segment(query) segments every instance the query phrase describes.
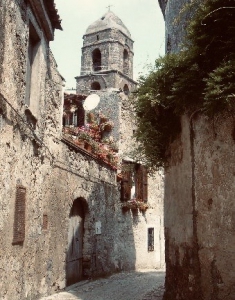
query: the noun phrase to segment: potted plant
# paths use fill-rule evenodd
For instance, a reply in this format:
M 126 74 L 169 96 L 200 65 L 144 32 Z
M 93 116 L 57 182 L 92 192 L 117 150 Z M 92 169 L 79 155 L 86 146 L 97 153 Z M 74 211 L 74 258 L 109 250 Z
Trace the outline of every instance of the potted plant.
M 92 153 L 97 154 L 99 151 L 99 146 L 97 142 L 93 141 L 91 141 L 91 149 Z
M 99 115 L 100 120 L 100 124 L 107 122 L 109 119 L 108 117 L 101 113 Z
M 113 128 L 114 126 L 114 123 L 111 121 L 107 121 L 103 123 L 100 125 L 101 132 L 102 131 L 110 132 Z

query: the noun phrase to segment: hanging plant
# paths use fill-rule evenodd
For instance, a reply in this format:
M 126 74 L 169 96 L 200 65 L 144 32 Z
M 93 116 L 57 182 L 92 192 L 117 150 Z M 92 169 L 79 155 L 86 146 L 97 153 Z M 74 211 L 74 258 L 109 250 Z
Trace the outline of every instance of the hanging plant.
M 234 33 L 235 21 L 235 1 L 229 0 L 208 0 L 200 4 L 196 13 L 187 26 L 187 30 L 186 39 L 181 51 L 178 53 L 171 53 L 156 60 L 155 68 L 146 76 L 139 77 L 139 88 L 137 94 L 137 101 L 132 102 L 136 114 L 138 127 L 135 134 L 138 146 L 134 154 L 140 160 L 152 171 L 167 165 L 170 154 L 168 150 L 171 143 L 181 132 L 181 116 L 184 114 L 190 114 L 196 110 L 200 111 L 210 117 L 227 110 L 234 111 L 235 107 L 234 103 L 235 95 L 235 37 Z

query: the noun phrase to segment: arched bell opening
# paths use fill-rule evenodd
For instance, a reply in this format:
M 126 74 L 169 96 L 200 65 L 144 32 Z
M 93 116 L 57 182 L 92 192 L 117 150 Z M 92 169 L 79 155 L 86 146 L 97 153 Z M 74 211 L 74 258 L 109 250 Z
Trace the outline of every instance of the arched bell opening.
M 100 71 L 101 69 L 101 52 L 97 47 L 92 53 L 93 70 L 94 71 Z

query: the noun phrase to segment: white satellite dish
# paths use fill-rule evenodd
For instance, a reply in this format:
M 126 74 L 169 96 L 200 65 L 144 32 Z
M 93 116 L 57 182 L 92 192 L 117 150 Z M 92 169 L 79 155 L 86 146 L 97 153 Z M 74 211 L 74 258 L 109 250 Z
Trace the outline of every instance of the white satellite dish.
M 92 94 L 88 96 L 85 100 L 83 104 L 84 109 L 87 110 L 91 110 L 93 109 L 99 104 L 100 98 L 97 94 Z

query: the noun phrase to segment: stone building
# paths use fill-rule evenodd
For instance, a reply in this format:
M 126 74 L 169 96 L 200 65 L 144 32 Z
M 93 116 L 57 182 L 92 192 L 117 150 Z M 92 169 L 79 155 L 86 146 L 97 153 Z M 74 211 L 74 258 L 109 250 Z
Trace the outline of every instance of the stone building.
M 91 153 L 74 143 L 74 135 L 62 131 L 63 109 L 63 79 L 57 70 L 57 66 L 49 47 L 49 42 L 54 39 L 54 29 L 61 29 L 60 20 L 52 0 L 42 1 L 6 0 L 0 4 L 0 128 L 0 203 L 1 207 L 0 222 L 0 263 L 1 267 L 0 298 L 4 300 L 36 299 L 43 295 L 52 293 L 83 278 L 110 274 L 117 271 L 134 269 L 138 267 L 160 267 L 162 259 L 159 246 L 161 233 L 162 213 L 162 176 L 157 177 L 158 189 L 148 197 L 149 207 L 146 212 L 141 212 L 137 209 L 124 212 L 120 194 L 121 186 L 115 166 Z M 127 101 L 125 93 L 110 89 L 106 94 L 100 89 L 106 99 L 108 95 L 118 102 L 119 114 L 125 113 L 120 109 L 122 105 L 120 94 Z M 124 89 L 125 84 L 135 85 L 130 72 L 129 77 L 121 72 L 114 75 L 124 81 L 120 87 Z M 72 95 L 64 98 L 68 103 L 80 105 L 86 95 Z M 120 141 L 126 140 L 124 122 L 120 122 L 117 132 L 120 136 Z M 140 229 L 145 235 L 141 241 Z M 132 129 L 128 127 L 128 139 Z
M 129 157 L 130 153 L 135 147 L 133 136 L 136 126 L 135 121 L 135 117 L 131 112 L 129 93 L 135 90 L 137 84 L 133 79 L 133 42 L 130 32 L 121 20 L 112 11 L 108 11 L 103 16 L 88 27 L 84 36 L 81 61 L 81 75 L 76 77 L 77 85 L 77 93 L 89 95 L 96 93 L 100 98 L 100 102 L 92 112 L 97 115 L 102 114 L 106 115 L 113 122 L 114 126 L 111 132 L 102 132 L 102 140 L 112 141 L 117 145 L 119 166 L 118 171 L 123 173 L 121 162 L 126 167 L 131 169 L 122 180 L 121 185 L 121 201 L 127 202 L 132 199 L 134 199 L 148 202 L 149 208 L 145 213 L 135 213 L 129 215 L 133 224 L 133 234 L 135 242 L 136 258 L 135 266 L 138 268 L 159 268 L 164 266 L 164 248 L 163 225 L 163 175 L 161 171 L 152 177 L 142 174 L 144 167 Z M 153 246 L 146 247 L 152 237 Z M 123 197 L 124 192 L 129 196 Z M 138 184 L 143 185 L 143 187 L 138 186 Z M 127 191 L 123 191 L 126 187 Z
M 81 71 L 80 76 L 76 77 L 77 81 L 77 91 L 80 93 L 86 93 L 91 90 L 101 90 L 109 88 L 116 88 L 126 92 L 127 93 L 135 88 L 136 83 L 133 79 L 133 40 L 131 39 L 131 35 L 129 31 L 120 19 L 111 11 L 107 11 L 103 16 L 88 27 L 83 37 L 84 41 L 83 43 L 81 63 Z
M 199 112 L 190 115 L 183 115 L 181 119 L 182 131 L 180 137 L 171 144 L 171 159 L 165 175 L 165 197 L 164 201 L 165 219 L 166 263 L 166 288 L 165 299 L 199 299 L 210 300 L 235 299 L 235 263 L 234 254 L 235 236 L 234 232 L 235 216 L 234 196 L 235 190 L 234 179 L 234 123 L 232 114 L 224 113 L 216 116 L 214 120 L 210 119 Z M 189 1 L 159 0 L 165 18 L 166 28 L 167 51 L 179 52 L 181 43 L 185 35 L 186 21 L 191 18 L 201 1 Z M 187 4 L 190 9 L 186 10 Z M 177 17 L 178 22 L 174 22 Z

